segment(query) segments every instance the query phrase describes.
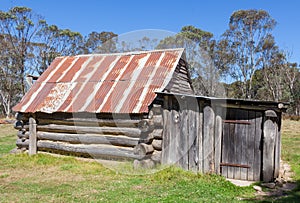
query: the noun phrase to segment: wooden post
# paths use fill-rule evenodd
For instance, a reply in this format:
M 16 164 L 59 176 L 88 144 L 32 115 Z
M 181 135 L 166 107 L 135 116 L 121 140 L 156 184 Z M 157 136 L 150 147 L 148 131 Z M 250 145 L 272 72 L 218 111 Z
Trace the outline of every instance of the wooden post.
M 281 113 L 280 113 L 278 118 L 277 121 L 277 125 L 278 129 L 277 132 L 277 136 L 275 150 L 275 166 L 274 177 L 275 179 L 279 177 L 280 166 L 281 150 Z
M 37 153 L 37 129 L 36 125 L 37 127 L 36 120 L 34 118 L 30 117 L 29 120 L 29 155 L 33 155 Z
M 263 141 L 263 167 L 262 171 L 263 175 L 263 180 L 264 182 L 268 182 L 273 181 L 274 177 L 274 169 L 275 165 L 274 161 L 275 151 L 275 143 L 277 135 L 277 123 L 273 121 L 277 116 L 275 112 L 270 110 L 269 110 L 265 112 L 265 120 L 263 130 L 263 136 L 264 134 Z
M 204 173 L 210 173 L 214 172 L 214 132 L 215 118 L 215 114 L 213 110 L 210 106 L 205 106 L 203 112 L 204 112 L 203 119 L 203 167 Z
M 199 104 L 199 114 L 197 116 L 197 125 L 198 131 L 197 138 L 198 144 L 197 142 L 198 148 L 198 172 L 203 173 L 204 169 L 203 168 L 203 149 L 203 116 L 203 111 L 204 105 L 202 101 Z
M 215 152 L 215 170 L 216 174 L 220 174 L 220 169 L 221 157 L 221 153 L 222 145 L 221 147 L 222 131 L 222 119 L 220 115 L 218 115 L 216 116 L 215 127 L 215 138 L 214 142 Z

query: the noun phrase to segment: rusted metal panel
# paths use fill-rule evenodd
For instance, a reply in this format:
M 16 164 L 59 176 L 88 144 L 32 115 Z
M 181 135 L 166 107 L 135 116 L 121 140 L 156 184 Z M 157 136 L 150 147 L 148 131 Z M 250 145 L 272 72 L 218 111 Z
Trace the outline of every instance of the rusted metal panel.
M 44 112 L 48 113 L 59 112 L 78 112 L 109 113 L 144 113 L 148 112 L 148 106 L 152 103 L 156 96 L 155 92 L 164 90 L 164 89 L 171 79 L 175 70 L 177 64 L 183 52 L 183 49 L 170 49 L 168 50 L 161 50 L 115 54 L 105 54 L 58 57 L 53 62 L 23 98 L 20 103 L 13 108 L 14 111 L 25 112 Z
M 220 167 L 227 166 L 235 167 L 246 168 L 251 168 L 251 166 L 247 165 L 240 164 L 228 163 L 220 163 Z

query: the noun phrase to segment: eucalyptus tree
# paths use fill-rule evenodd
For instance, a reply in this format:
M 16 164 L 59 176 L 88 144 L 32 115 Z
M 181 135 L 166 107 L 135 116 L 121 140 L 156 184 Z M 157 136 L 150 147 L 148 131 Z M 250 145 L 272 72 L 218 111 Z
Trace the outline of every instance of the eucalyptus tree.
M 265 42 L 266 38 L 270 37 L 272 31 L 276 24 L 276 22 L 269 14 L 269 13 L 263 10 L 252 10 L 240 10 L 235 12 L 231 15 L 229 23 L 229 27 L 222 36 L 221 40 L 223 44 L 223 53 L 224 53 L 223 57 L 229 56 L 229 59 L 225 65 L 228 72 L 233 80 L 237 81 L 241 84 L 242 96 L 244 98 L 253 98 L 252 86 L 252 82 L 255 71 L 263 67 L 262 61 L 264 48 L 263 46 Z
M 13 67 L 19 75 L 19 79 L 21 87 L 21 94 L 25 94 L 25 81 L 24 79 L 27 73 L 31 71 L 30 67 L 28 65 L 28 61 L 34 58 L 32 51 L 33 50 L 32 41 L 37 33 L 41 28 L 45 22 L 42 17 L 34 13 L 30 8 L 24 7 L 14 7 L 7 11 L 0 11 L 0 31 L 1 35 L 5 38 L 6 43 L 2 45 L 2 48 L 7 50 L 9 54 L 10 60 L 12 60 Z
M 7 116 L 5 117 L 9 117 L 11 113 L 11 108 L 21 96 L 21 92 L 22 88 L 20 82 L 20 76 L 19 78 L 20 71 L 16 66 L 14 58 L 10 57 L 12 48 L 11 45 L 13 45 L 6 40 L 8 40 L 7 36 L 3 35 L 0 35 L 0 109 L 3 111 L 1 112 Z
M 82 47 L 83 53 L 87 54 L 92 53 L 111 53 L 116 52 L 116 40 L 118 35 L 112 32 L 102 31 L 104 32 L 94 32 L 96 31 L 92 32 L 86 37 L 85 36 L 84 42 Z
M 274 37 L 271 35 L 267 35 L 260 49 L 261 54 L 262 52 L 261 60 L 262 68 L 261 70 L 263 78 L 262 78 L 267 92 L 268 92 L 271 97 L 269 98 L 260 98 L 258 99 L 269 100 L 280 101 L 284 100 L 284 93 L 287 87 L 286 84 L 286 74 L 285 74 L 287 67 L 287 61 L 286 56 L 283 51 L 279 50 L 279 47 L 276 45 Z
M 68 29 L 61 29 L 54 25 L 49 25 L 45 23 L 43 27 L 39 31 L 36 36 L 37 40 L 33 43 L 35 52 L 35 57 L 34 66 L 37 73 L 42 74 L 44 71 L 51 63 L 56 57 L 60 56 L 64 56 L 75 55 L 83 53 L 82 50 L 83 39 L 82 35 L 78 32 L 74 32 Z
M 185 48 L 185 53 L 186 59 L 189 64 L 189 69 L 192 79 L 193 86 L 196 94 L 200 95 L 211 96 L 224 96 L 224 91 L 220 89 L 220 78 L 221 74 L 220 70 L 216 65 L 217 61 L 215 56 L 216 42 L 213 38 L 213 34 L 196 27 L 190 25 L 182 27 L 181 31 L 175 35 L 166 38 L 160 42 L 157 48 L 171 48 L 180 47 Z

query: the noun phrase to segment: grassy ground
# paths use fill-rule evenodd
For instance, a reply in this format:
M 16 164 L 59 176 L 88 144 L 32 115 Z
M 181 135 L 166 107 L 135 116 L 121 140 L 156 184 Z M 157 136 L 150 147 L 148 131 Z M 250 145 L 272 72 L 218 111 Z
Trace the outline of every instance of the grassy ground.
M 100 202 L 227 202 L 236 202 L 240 200 L 249 201 L 254 197 L 254 190 L 250 187 L 237 187 L 227 181 L 222 177 L 214 175 L 201 175 L 183 171 L 173 167 L 162 170 L 158 173 L 146 175 L 125 175 L 119 174 L 104 167 L 97 162 L 89 162 L 76 159 L 72 157 L 56 157 L 45 154 L 40 154 L 30 157 L 25 154 L 12 155 L 7 153 L 14 148 L 16 133 L 10 125 L 0 125 L 0 202 Z M 300 180 L 300 168 L 299 164 L 300 148 L 300 135 L 299 131 L 300 127 L 300 122 L 285 122 L 283 132 L 283 157 L 290 162 L 296 173 L 295 179 Z M 299 190 L 290 193 L 288 197 L 282 198 L 278 201 L 287 202 L 297 201 L 299 198 Z M 275 199 L 269 198 L 265 201 L 272 201 Z
M 7 153 L 12 149 L 15 147 L 16 135 L 16 129 L 15 131 L 12 125 L 1 125 L 0 123 L 0 157 Z
M 300 121 L 286 120 L 283 121 L 282 136 L 282 159 L 288 162 L 291 166 L 294 173 L 294 177 L 293 178 L 297 183 L 298 187 L 293 191 L 287 194 L 289 195 L 277 201 L 280 202 L 299 202 L 300 200 Z

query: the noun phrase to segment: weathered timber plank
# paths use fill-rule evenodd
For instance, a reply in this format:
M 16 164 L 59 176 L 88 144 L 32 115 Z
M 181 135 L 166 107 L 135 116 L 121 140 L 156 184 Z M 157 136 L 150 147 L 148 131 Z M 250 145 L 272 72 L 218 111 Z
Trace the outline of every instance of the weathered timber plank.
M 247 145 L 246 149 L 247 149 L 246 153 L 248 156 L 248 165 L 251 166 L 248 170 L 247 173 L 247 180 L 251 180 L 250 181 L 254 180 L 254 168 L 259 167 L 255 165 L 255 153 L 257 153 L 257 149 L 255 149 L 256 130 L 256 115 L 255 111 L 248 111 L 249 122 L 251 122 L 251 125 L 248 126 L 248 132 Z
M 198 121 L 197 125 L 199 130 L 198 131 L 198 139 L 197 137 L 198 145 L 198 160 L 199 158 L 198 165 L 198 170 L 201 174 L 202 173 L 204 172 L 203 165 L 204 160 L 203 151 L 204 151 L 203 146 L 203 107 L 204 109 L 202 101 L 201 103 L 200 101 L 199 106 L 200 111 L 199 115 L 197 115 L 199 120 Z
M 234 146 L 235 151 L 234 154 L 234 161 L 233 163 L 241 164 L 242 158 L 242 149 L 243 127 L 245 125 L 239 124 L 241 123 L 237 123 L 235 124 L 234 141 L 235 141 Z M 241 179 L 241 168 L 237 167 L 236 167 L 233 169 L 234 173 L 233 175 L 234 179 Z M 236 115 L 243 112 L 240 111 L 242 110 L 238 110 L 237 112 L 236 110 Z
M 171 127 L 170 147 L 169 145 L 170 151 L 170 158 L 171 164 L 175 163 L 175 164 L 179 165 L 179 159 L 181 158 L 180 149 L 181 145 L 180 140 L 181 131 L 180 133 L 180 115 L 178 111 L 173 109 L 172 111 L 171 109 L 172 115 L 171 113 L 172 117 L 171 123 L 173 124 L 169 127 Z
M 194 137 L 195 141 L 193 142 L 195 142 L 193 148 L 194 146 L 194 157 L 192 157 L 195 163 L 195 171 L 198 172 L 199 172 L 199 165 L 200 161 L 199 156 L 199 139 L 200 131 L 202 131 L 202 129 L 200 127 L 200 110 L 197 101 L 197 106 L 194 112 L 194 114 L 195 122 L 194 120 L 195 126 L 194 133 L 195 133 Z M 193 168 L 192 169 L 193 171 Z
M 254 164 L 253 176 L 253 180 L 257 181 L 261 180 L 262 153 L 262 133 L 263 135 L 262 128 L 262 119 L 263 117 L 262 112 L 256 112 L 255 115 L 255 133 L 254 138 L 255 136 L 254 153 L 254 161 L 253 166 Z M 253 149 L 253 146 L 252 147 Z
M 188 122 L 189 122 L 187 106 L 186 102 L 185 100 L 182 106 L 181 105 L 182 110 L 181 110 L 179 115 L 180 115 L 179 133 L 178 142 L 178 152 L 179 158 L 178 156 L 179 162 L 179 164 L 183 169 L 188 170 L 189 165 L 188 161 L 189 161 L 188 157 L 189 153 L 188 154 L 189 148 L 189 142 L 188 138 L 189 134 L 188 127 Z
M 272 120 L 268 118 L 266 118 L 266 120 L 264 122 L 264 127 L 263 132 L 264 136 L 263 143 L 263 172 L 263 180 L 264 182 L 268 182 L 273 181 L 274 177 L 274 156 L 275 148 L 276 134 L 277 128 Z
M 28 153 L 29 155 L 33 155 L 37 153 L 37 127 L 36 120 L 34 118 L 30 117 L 29 120 L 29 149 Z
M 214 141 L 215 151 L 215 172 L 216 174 L 220 174 L 220 168 L 221 156 L 221 152 L 222 132 L 222 119 L 220 115 L 218 115 L 216 116 L 215 131 L 215 137 Z M 218 113 L 221 110 L 217 110 Z
M 235 124 L 229 124 L 229 128 L 228 147 L 228 162 L 230 163 L 234 163 L 235 161 L 235 130 Z M 228 178 L 234 179 L 235 168 L 229 166 L 227 169 L 228 171 Z
M 227 163 L 229 162 L 228 156 L 229 156 L 228 144 L 229 140 L 229 125 L 231 125 L 227 123 L 223 123 L 223 128 L 222 145 L 222 158 L 221 156 L 222 162 Z M 228 167 L 223 167 L 222 166 L 221 171 L 222 176 L 227 177 L 228 175 Z
M 241 145 L 241 150 L 242 148 L 241 155 L 241 165 L 248 165 L 248 148 L 247 143 L 249 138 L 248 137 L 248 130 L 249 126 L 245 125 L 241 125 L 241 140 L 242 138 Z M 247 180 L 248 170 L 247 168 L 241 168 L 240 172 L 241 172 L 240 180 Z M 248 110 L 241 110 L 246 116 L 247 118 L 248 123 L 249 121 Z
M 203 152 L 203 156 L 204 160 L 203 165 L 204 173 L 210 173 L 214 171 L 214 131 L 215 117 L 213 109 L 209 106 L 205 106 L 203 112 L 204 110 L 203 117 L 203 148 L 204 148 Z
M 124 135 L 130 137 L 140 137 L 141 133 L 141 130 L 137 128 L 131 128 L 111 127 L 92 127 L 76 126 L 58 125 L 52 124 L 48 124 L 50 125 L 38 125 L 37 128 L 38 131 L 50 132 L 67 133 L 83 133 L 102 134 L 120 135 Z
M 197 124 L 196 114 L 198 114 L 198 112 L 193 111 L 196 109 L 192 109 L 188 111 L 188 152 L 188 169 L 192 171 L 197 172 L 198 155 L 197 146 L 197 135 L 196 122 Z
M 277 122 L 277 136 L 275 150 L 275 164 L 274 177 L 275 179 L 278 178 L 279 174 L 280 166 L 281 150 L 281 114 L 279 114 Z
M 170 151 L 169 147 L 170 139 L 170 128 L 172 127 L 171 124 L 170 119 L 169 102 L 169 98 L 168 96 L 164 96 L 163 116 L 164 123 L 163 127 L 162 146 L 162 164 L 169 164 L 169 155 Z
M 67 142 L 75 144 L 81 144 L 79 143 L 86 144 L 109 144 L 119 146 L 133 147 L 137 145 L 139 141 L 139 138 L 134 138 L 123 136 L 104 135 L 90 134 L 75 134 L 61 133 L 41 132 L 37 132 L 37 138 L 41 140 L 45 140 L 58 141 Z

